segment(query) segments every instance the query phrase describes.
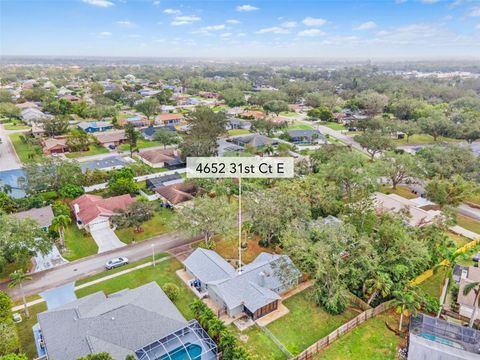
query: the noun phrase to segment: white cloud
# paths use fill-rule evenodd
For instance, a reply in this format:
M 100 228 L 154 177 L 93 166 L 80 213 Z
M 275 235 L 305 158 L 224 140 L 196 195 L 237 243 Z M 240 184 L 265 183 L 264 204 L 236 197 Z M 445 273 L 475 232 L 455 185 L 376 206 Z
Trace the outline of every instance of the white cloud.
M 281 27 L 288 28 L 293 28 L 297 26 L 298 25 L 296 21 L 286 21 L 281 24 Z
M 106 0 L 82 0 L 84 3 L 99 7 L 107 8 L 115 5 L 114 4 L 114 3 L 110 1 Z
M 176 9 L 165 9 L 163 12 L 163 13 L 171 15 L 180 15 L 181 13 L 181 11 Z
M 475 7 L 471 8 L 467 14 L 470 17 L 480 17 L 480 5 L 479 7 Z
M 320 18 L 306 17 L 302 22 L 304 25 L 313 27 L 317 26 L 321 26 L 325 24 L 327 21 L 324 19 Z
M 420 0 L 421 3 L 426 4 L 434 4 L 438 2 L 440 0 Z
M 247 12 L 259 10 L 259 8 L 251 5 L 241 5 L 236 7 L 236 11 L 243 12 Z
M 305 30 L 298 33 L 297 35 L 301 37 L 309 37 L 325 35 L 325 32 L 322 31 L 318 29 L 307 29 L 309 30 Z
M 227 38 L 231 36 L 233 34 L 229 32 L 226 33 L 222 33 L 220 36 L 220 37 Z
M 200 31 L 203 32 L 217 31 L 225 29 L 225 25 L 221 24 L 220 25 L 216 25 L 206 26 L 201 28 Z
M 238 24 L 242 23 L 238 20 L 234 19 L 230 19 L 226 20 L 226 23 L 231 24 Z
M 101 31 L 98 35 L 101 37 L 108 37 L 112 35 L 112 33 L 107 31 L 103 31 L 102 33 Z
M 160 1 L 159 0 L 155 0 L 154 2 L 153 0 L 153 5 L 155 6 L 159 6 L 160 5 Z
M 373 29 L 377 27 L 377 24 L 373 21 L 368 21 L 361 24 L 356 27 L 354 27 L 354 30 L 366 30 Z
M 280 34 L 285 34 L 289 33 L 289 30 L 279 27 L 270 27 L 268 28 L 264 28 L 257 31 L 256 33 L 261 34 L 269 33 Z
M 193 16 L 176 16 L 174 20 L 170 24 L 176 26 L 192 24 L 194 22 L 199 21 L 202 19 L 200 17 L 191 15 Z
M 130 28 L 135 26 L 136 25 L 132 22 L 128 20 L 124 20 L 120 21 L 115 22 L 120 26 Z

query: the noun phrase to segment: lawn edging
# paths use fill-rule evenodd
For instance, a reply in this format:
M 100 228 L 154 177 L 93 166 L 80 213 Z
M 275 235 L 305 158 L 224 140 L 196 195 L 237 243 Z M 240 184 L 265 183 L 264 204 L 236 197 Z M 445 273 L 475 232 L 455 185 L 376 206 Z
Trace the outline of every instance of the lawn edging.
M 390 309 L 393 305 L 393 300 L 391 300 L 381 304 L 374 308 L 366 310 L 354 318 L 343 324 L 329 334 L 310 346 L 305 350 L 301 353 L 295 357 L 291 358 L 291 360 L 304 360 L 311 359 L 312 355 L 319 352 L 327 347 L 341 336 L 355 328 L 369 319 L 378 315 Z

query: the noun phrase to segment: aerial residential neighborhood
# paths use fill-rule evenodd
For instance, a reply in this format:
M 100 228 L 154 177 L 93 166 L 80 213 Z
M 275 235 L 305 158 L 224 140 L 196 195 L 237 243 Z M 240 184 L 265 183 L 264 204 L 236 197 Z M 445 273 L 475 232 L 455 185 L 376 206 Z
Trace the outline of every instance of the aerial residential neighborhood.
M 480 168 L 480 7 L 476 1 L 433 0 L 372 1 L 205 1 L 41 0 L 0 2 L 0 360 L 443 360 L 480 359 Z

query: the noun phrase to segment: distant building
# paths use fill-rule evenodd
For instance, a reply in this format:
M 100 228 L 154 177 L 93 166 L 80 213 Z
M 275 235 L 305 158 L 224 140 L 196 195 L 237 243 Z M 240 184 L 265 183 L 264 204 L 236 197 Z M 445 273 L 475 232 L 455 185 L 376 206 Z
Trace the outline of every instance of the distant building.
M 163 130 L 167 130 L 173 133 L 176 133 L 176 128 L 173 126 L 150 126 L 145 128 L 141 129 L 141 133 L 146 140 L 154 140 L 154 135 L 156 131 Z
M 257 134 L 250 134 L 250 135 L 231 137 L 230 141 L 235 144 L 244 147 L 248 145 L 256 148 L 260 148 L 264 147 L 268 145 L 278 145 L 278 140 L 273 139 L 263 135 Z
M 448 322 L 444 320 L 423 314 L 417 314 L 417 317 L 410 317 L 409 333 L 408 360 L 478 360 L 480 357 L 480 331 Z
M 113 129 L 113 125 L 110 123 L 102 121 L 93 121 L 89 122 L 80 122 L 77 126 L 84 131 L 88 133 L 101 132 Z
M 197 186 L 191 183 L 175 183 L 175 184 L 163 186 L 155 189 L 155 190 L 166 203 L 172 206 L 177 206 L 188 201 L 193 199 L 197 194 L 201 193 L 201 189 Z
M 119 156 L 110 156 L 112 157 L 107 157 L 100 160 L 89 161 L 80 163 L 80 166 L 83 172 L 87 170 L 97 170 L 108 171 L 123 168 L 126 162 L 123 157 Z
M 25 122 L 30 125 L 40 122 L 46 119 L 52 118 L 52 116 L 44 113 L 40 110 L 37 108 L 33 107 L 29 107 L 22 110 L 21 111 L 21 119 Z
M 157 149 L 153 150 L 143 151 L 136 155 L 141 161 L 150 166 L 154 168 L 163 168 L 161 167 L 175 168 L 184 167 L 185 163 L 181 157 L 181 153 L 176 149 Z
M 110 131 L 102 133 L 94 133 L 93 135 L 96 139 L 98 143 L 99 144 L 106 147 L 113 146 L 117 146 L 124 143 L 126 140 L 125 130 L 119 130 L 117 131 Z
M 295 129 L 293 130 L 288 130 L 287 133 L 290 138 L 290 142 L 301 145 L 308 145 L 320 142 L 326 142 L 326 138 L 320 131 L 316 130 L 307 130 Z
M 170 174 L 161 176 L 146 180 L 146 186 L 151 190 L 155 190 L 162 187 L 180 183 L 183 183 L 184 181 L 181 175 L 177 173 L 173 173 L 175 174 Z
M 162 113 L 164 114 L 157 115 L 155 118 L 155 124 L 163 126 L 173 125 L 177 125 L 181 123 L 183 119 L 183 115 L 179 113 L 175 114 L 169 113 Z

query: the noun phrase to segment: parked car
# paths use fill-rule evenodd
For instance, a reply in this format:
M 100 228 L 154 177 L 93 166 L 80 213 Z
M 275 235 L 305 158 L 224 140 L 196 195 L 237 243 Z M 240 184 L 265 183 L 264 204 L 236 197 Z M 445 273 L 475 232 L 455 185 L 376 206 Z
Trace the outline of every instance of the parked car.
M 108 148 L 112 150 L 115 150 L 116 148 L 116 146 L 112 144 L 108 145 Z
M 129 263 L 127 258 L 125 257 L 118 257 L 120 258 L 115 258 L 110 260 L 105 264 L 105 268 L 108 270 L 125 265 L 126 265 Z
M 473 256 L 472 260 L 476 262 L 480 261 L 480 252 L 478 252 Z

